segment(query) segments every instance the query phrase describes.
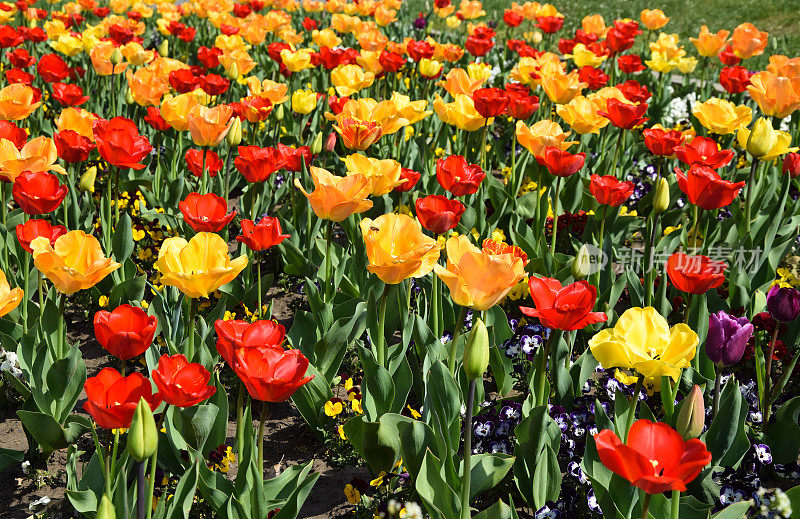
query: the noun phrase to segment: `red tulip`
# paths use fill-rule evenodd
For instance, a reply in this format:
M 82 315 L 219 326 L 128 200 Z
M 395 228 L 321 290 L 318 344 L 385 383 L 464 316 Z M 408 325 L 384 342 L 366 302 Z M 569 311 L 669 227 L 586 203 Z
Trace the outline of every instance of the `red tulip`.
M 579 81 L 587 83 L 587 88 L 591 90 L 596 90 L 605 86 L 609 80 L 609 76 L 600 69 L 589 66 L 584 66 L 579 69 L 578 72 Z
M 429 59 L 432 58 L 435 49 L 428 42 L 411 40 L 407 43 L 406 48 L 408 54 L 414 61 L 418 62 L 425 58 Z
M 800 174 L 800 153 L 792 152 L 794 153 L 787 153 L 784 157 L 782 165 L 782 173 L 787 174 L 792 178 L 797 178 Z
M 742 60 L 734 53 L 732 45 L 728 45 L 718 53 L 718 57 L 723 64 L 727 66 L 734 66 L 738 65 Z
M 506 9 L 504 12 L 503 19 L 506 24 L 510 27 L 516 27 L 520 25 L 524 20 L 523 16 L 510 9 Z
M 82 162 L 87 160 L 90 152 L 95 149 L 95 145 L 89 138 L 78 133 L 72 130 L 64 130 L 54 134 L 54 140 L 59 157 L 69 163 L 73 163 Z
M 169 73 L 168 80 L 169 83 L 172 88 L 179 93 L 186 93 L 194 91 L 199 86 L 200 79 L 193 74 L 191 70 L 187 69 L 178 69 L 180 70 L 175 70 Z
M 57 101 L 64 106 L 79 106 L 89 99 L 89 97 L 84 95 L 83 89 L 79 86 L 74 84 L 54 83 L 52 87 L 53 92 L 52 97 Z
M 149 125 L 156 130 L 161 131 L 165 131 L 170 129 L 171 127 L 161 115 L 159 108 L 150 105 L 147 109 L 147 114 L 144 118 L 144 121 Z
M 542 324 L 548 328 L 569 331 L 582 329 L 588 325 L 607 321 L 606 313 L 591 311 L 595 304 L 597 291 L 595 287 L 582 280 L 563 287 L 558 280 L 550 278 L 539 278 L 532 275 L 529 280 L 529 289 L 536 308 L 524 307 L 519 307 L 523 314 L 539 319 Z
M 551 174 L 560 177 L 567 177 L 572 175 L 578 171 L 584 166 L 585 160 L 585 152 L 575 154 L 571 154 L 556 147 L 549 146 L 545 148 L 543 155 L 535 157 L 538 163 L 546 167 Z
M 37 172 L 25 171 L 15 179 L 12 189 L 13 198 L 27 215 L 39 215 L 52 212 L 61 204 L 68 192 L 68 188 L 60 184 L 56 175 L 46 172 Z
M 158 366 L 151 374 L 153 380 L 159 391 L 159 395 L 165 403 L 179 407 L 191 407 L 211 397 L 216 391 L 216 387 L 208 384 L 211 374 L 205 367 L 197 363 L 189 363 L 184 355 L 178 354 L 172 356 L 162 355 L 159 360 Z
M 313 156 L 309 146 L 303 146 L 296 148 L 278 143 L 277 148 L 278 153 L 283 168 L 290 172 L 301 172 L 303 168 L 303 162 L 307 168 L 311 163 Z
M 268 217 L 264 216 L 256 223 L 248 219 L 241 220 L 242 234 L 235 239 L 244 244 L 250 249 L 254 251 L 266 250 L 276 245 L 291 236 L 287 234 L 282 234 L 280 223 L 276 217 Z
M 542 16 L 536 18 L 537 25 L 544 33 L 551 34 L 556 32 L 562 28 L 564 23 L 564 18 L 560 16 Z
M 734 94 L 744 92 L 750 84 L 750 79 L 752 75 L 746 68 L 739 66 L 735 66 L 731 67 L 725 67 L 720 71 L 719 82 L 727 92 Z
M 282 402 L 288 400 L 298 388 L 312 380 L 314 376 L 305 376 L 309 364 L 308 360 L 300 351 L 295 349 L 283 351 L 275 348 L 244 348 L 235 350 L 234 354 L 235 358 L 233 366 L 236 373 L 245 385 L 252 398 L 264 402 Z
M 109 36 L 116 46 L 121 46 L 133 41 L 134 37 L 133 31 L 129 28 L 118 24 L 111 24 L 108 29 Z
M 397 72 L 404 65 L 406 61 L 404 57 L 396 53 L 384 50 L 381 53 L 378 60 L 384 71 L 389 72 Z
M 642 117 L 646 112 L 648 108 L 647 104 L 643 103 L 636 105 L 623 102 L 617 99 L 612 98 L 607 101 L 607 111 L 598 111 L 597 113 L 605 117 L 610 120 L 612 124 L 620 128 L 629 130 L 647 121 L 647 118 Z
M 631 427 L 628 434 L 627 443 L 623 444 L 612 430 L 606 428 L 593 436 L 600 460 L 608 469 L 626 479 L 634 486 L 643 490 L 649 494 L 659 494 L 670 490 L 685 491 L 687 484 L 697 477 L 703 467 L 711 462 L 712 456 L 702 441 L 698 439 L 683 440 L 679 433 L 666 424 L 652 422 L 648 420 L 638 420 Z
M 149 316 L 140 308 L 125 304 L 118 307 L 111 312 L 103 310 L 97 312 L 94 317 L 94 328 L 95 336 L 103 348 L 116 357 L 125 360 L 133 358 L 145 352 L 151 346 L 157 325 L 157 317 Z
M 711 260 L 708 256 L 699 255 L 691 256 L 677 251 L 669 257 L 666 266 L 669 279 L 678 290 L 692 294 L 702 294 L 721 285 L 725 279 L 724 271 L 727 266 L 724 262 Z
M 4 120 L 0 120 L 0 139 L 5 139 L 10 141 L 20 150 L 24 147 L 27 141 L 28 135 L 26 131 L 18 126 L 13 122 Z
M 29 53 L 26 49 L 21 48 L 17 48 L 12 51 L 7 51 L 6 54 L 7 59 L 8 59 L 13 67 L 18 68 L 26 68 L 34 64 L 36 60 Z
M 617 57 L 617 63 L 621 71 L 629 74 L 639 72 L 646 69 L 646 67 L 642 62 L 641 57 L 637 55 L 625 55 Z
M 683 142 L 683 134 L 675 130 L 666 130 L 655 128 L 643 130 L 644 140 L 646 146 L 655 156 L 672 156 L 675 152 L 675 148 Z
M 589 191 L 595 197 L 599 204 L 614 207 L 618 207 L 628 200 L 633 192 L 634 188 L 634 183 L 627 181 L 620 181 L 615 177 L 611 175 L 601 176 L 593 173 L 590 177 Z
M 423 198 L 418 198 L 415 203 L 417 217 L 424 228 L 436 234 L 442 234 L 456 227 L 466 208 L 460 201 L 448 199 L 447 197 L 436 195 L 430 195 Z
M 107 429 L 116 429 L 129 428 L 135 409 L 142 397 L 153 411 L 160 405 L 161 399 L 158 393 L 153 394 L 149 380 L 139 373 L 133 373 L 124 377 L 116 370 L 112 368 L 104 368 L 96 376 L 88 378 L 83 385 L 87 398 L 83 407 L 100 427 Z
M 730 204 L 745 184 L 744 181 L 735 183 L 723 180 L 718 173 L 709 167 L 694 163 L 686 173 L 676 167 L 675 172 L 677 176 L 679 189 L 684 192 L 691 203 L 705 210 L 719 209 Z
M 414 188 L 417 183 L 421 178 L 421 174 L 411 169 L 407 168 L 401 168 L 400 179 L 404 179 L 406 181 L 396 186 L 393 190 L 396 192 L 407 192 Z
M 53 53 L 42 56 L 37 64 L 37 73 L 44 81 L 50 83 L 59 82 L 69 77 L 69 68 L 65 61 L 59 56 Z
M 472 55 L 476 57 L 481 57 L 487 54 L 491 50 L 494 45 L 494 40 L 487 38 L 481 38 L 474 36 L 469 36 L 466 41 L 465 46 L 466 50 Z
M 472 95 L 473 102 L 476 110 L 481 116 L 485 118 L 496 117 L 502 114 L 506 109 L 509 103 L 509 97 L 503 89 L 497 88 L 479 88 Z
M 507 109 L 507 114 L 516 119 L 524 120 L 530 118 L 533 114 L 540 107 L 539 97 L 534 95 L 522 94 L 523 95 L 509 93 L 509 103 Z
M 219 56 L 222 56 L 222 50 L 216 47 L 210 47 L 200 46 L 197 52 L 198 60 L 208 69 L 214 68 L 220 65 Z
M 205 171 L 210 177 L 214 177 L 219 173 L 224 163 L 214 151 L 205 149 L 188 149 L 185 154 L 185 160 L 190 173 L 196 177 L 203 178 L 203 155 L 205 152 Z
M 468 164 L 463 156 L 458 155 L 454 155 L 443 159 L 439 159 L 437 162 L 436 174 L 439 184 L 446 190 L 457 196 L 462 196 L 475 193 L 486 175 L 478 165 L 472 164 Z
M 26 72 L 20 69 L 11 69 L 5 71 L 5 75 L 7 80 L 10 84 L 19 83 L 31 86 L 35 78 L 33 75 Z
M 217 96 L 226 92 L 230 85 L 230 81 L 216 74 L 209 74 L 201 77 L 199 83 L 200 88 L 207 94 L 211 96 Z
M 61 236 L 67 233 L 67 229 L 61 225 L 53 225 L 46 220 L 38 219 L 29 219 L 23 224 L 18 224 L 15 229 L 17 238 L 22 248 L 27 252 L 32 253 L 32 249 L 30 245 L 33 240 L 39 237 L 44 237 L 48 239 L 53 246 L 56 240 Z
M 131 120 L 123 117 L 114 117 L 105 124 L 95 129 L 95 138 L 98 150 L 103 159 L 115 166 L 121 168 L 130 168 L 141 171 L 145 166 L 140 163 L 153 149 L 147 137 L 140 135 L 135 123 Z
M 675 152 L 678 159 L 683 163 L 690 166 L 694 164 L 703 165 L 713 169 L 718 169 L 726 165 L 733 159 L 734 155 L 733 150 L 727 149 L 720 149 L 719 145 L 712 139 L 707 137 L 697 136 L 688 144 L 676 147 Z
M 642 85 L 636 81 L 631 79 L 621 84 L 617 85 L 617 89 L 621 92 L 626 99 L 632 103 L 644 103 L 649 100 L 652 96 L 645 85 Z
M 274 172 L 283 167 L 283 158 L 276 148 L 271 147 L 261 148 L 257 146 L 239 146 L 238 149 L 239 156 L 234 160 L 234 164 L 237 170 L 246 178 L 248 182 L 263 182 Z
M 615 27 L 609 30 L 606 35 L 606 44 L 613 54 L 617 54 L 629 49 L 632 47 L 635 41 L 634 37 L 629 36 Z
M 233 351 L 243 348 L 258 348 L 271 347 L 283 352 L 282 344 L 285 337 L 285 328 L 280 324 L 271 320 L 258 320 L 252 323 L 241 320 L 217 320 L 214 325 L 217 335 L 216 347 L 218 352 L 229 366 L 233 366 L 235 360 Z
M 222 229 L 228 225 L 236 215 L 236 209 L 228 213 L 227 202 L 223 198 L 213 193 L 208 193 L 203 195 L 193 192 L 188 195 L 184 200 L 179 203 L 179 208 L 183 216 L 185 222 L 197 232 L 216 232 Z

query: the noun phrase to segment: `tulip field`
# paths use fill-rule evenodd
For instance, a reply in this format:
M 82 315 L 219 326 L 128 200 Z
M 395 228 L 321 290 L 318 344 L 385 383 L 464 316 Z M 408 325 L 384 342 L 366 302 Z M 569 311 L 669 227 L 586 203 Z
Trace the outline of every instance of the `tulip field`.
M 599 1 L 551 3 L 462 0 L 76 0 L 15 0 L 0 6 L 0 517 L 131 519 L 175 518 L 536 519 L 577 517 L 625 519 L 789 518 L 800 515 L 800 61 L 797 8 L 776 0 L 729 7 L 710 0 L 691 13 L 673 0 L 650 6 L 638 0 L 604 8 Z

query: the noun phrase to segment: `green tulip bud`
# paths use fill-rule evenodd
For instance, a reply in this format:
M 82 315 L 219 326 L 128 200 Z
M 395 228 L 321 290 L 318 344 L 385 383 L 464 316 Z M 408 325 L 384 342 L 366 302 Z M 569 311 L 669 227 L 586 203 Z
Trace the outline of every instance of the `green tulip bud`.
M 231 64 L 231 65 L 227 72 L 227 78 L 232 81 L 234 81 L 238 80 L 239 76 L 239 71 L 238 66 L 235 62 Z
M 119 48 L 117 46 L 112 52 L 109 58 L 109 61 L 115 66 L 122 62 L 123 56 Z
M 312 155 L 317 155 L 321 152 L 322 148 L 323 140 L 323 135 L 320 131 L 316 136 L 310 147 Z
M 277 121 L 282 121 L 284 117 L 285 113 L 284 106 L 283 104 L 279 104 L 274 110 L 274 114 Z
M 133 97 L 132 92 L 128 87 L 126 90 L 125 100 L 128 105 L 132 105 L 135 102 Z
M 237 146 L 241 143 L 242 139 L 242 122 L 238 117 L 234 117 L 230 128 L 228 133 L 226 137 L 228 144 L 232 147 Z
M 670 202 L 670 193 L 668 180 L 662 177 L 656 187 L 653 203 L 653 209 L 656 214 L 664 213 L 669 208 Z
M 746 141 L 746 149 L 753 157 L 758 158 L 764 157 L 776 146 L 777 142 L 778 134 L 773 128 L 771 120 L 761 116 L 755 123 L 750 131 Z
M 156 449 L 158 441 L 158 433 L 153 415 L 149 405 L 143 398 L 141 398 L 134 412 L 128 434 L 127 448 L 132 458 L 140 462 L 152 456 Z
M 169 40 L 165 39 L 161 42 L 161 43 L 158 48 L 158 52 L 160 56 L 165 57 L 167 57 L 169 52 Z
M 94 193 L 95 189 L 95 184 L 97 173 L 97 166 L 93 166 L 87 169 L 81 176 L 79 180 L 79 190 L 87 192 Z
M 703 393 L 696 384 L 684 400 L 676 419 L 676 429 L 682 437 L 686 440 L 699 437 L 703 430 L 705 421 L 705 411 Z
M 116 519 L 116 515 L 115 508 L 112 502 L 105 493 L 102 497 L 95 516 L 96 519 Z
M 463 359 L 465 372 L 470 380 L 476 380 L 481 379 L 489 364 L 489 341 L 488 332 L 483 321 L 479 318 L 474 324 L 467 341 Z
M 574 279 L 579 280 L 585 279 L 589 275 L 591 267 L 591 259 L 589 254 L 588 245 L 583 244 L 573 260 L 571 267 L 571 272 Z

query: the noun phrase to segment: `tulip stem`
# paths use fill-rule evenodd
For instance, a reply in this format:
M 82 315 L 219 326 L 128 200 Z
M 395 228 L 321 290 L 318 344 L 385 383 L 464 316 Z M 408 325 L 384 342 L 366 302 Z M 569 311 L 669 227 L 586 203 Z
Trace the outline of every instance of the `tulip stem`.
M 119 180 L 120 176 L 119 167 L 114 167 L 115 174 L 114 177 L 114 231 L 119 222 L 120 193 L 119 186 Z
M 201 194 L 205 194 L 208 192 L 207 187 L 207 183 L 208 181 L 206 173 L 207 150 L 204 148 L 202 151 L 202 158 L 201 181 Z
M 110 467 L 109 472 L 110 478 L 113 478 L 116 471 L 116 466 L 119 443 L 120 428 L 114 429 L 114 435 L 112 451 L 110 459 Z
M 58 355 L 54 360 L 58 360 L 66 357 L 65 353 L 67 349 L 66 342 L 66 338 L 65 313 L 64 315 L 65 307 L 66 294 L 61 294 L 59 298 L 59 309 L 58 332 L 58 338 L 59 344 L 58 351 Z
M 561 185 L 560 184 L 561 177 L 556 177 L 555 182 L 555 188 L 553 202 L 553 228 L 551 244 L 551 255 L 555 264 L 555 253 L 558 230 L 558 207 L 560 192 Z
M 759 162 L 758 158 L 753 158 L 746 187 L 747 188 L 745 210 L 746 232 L 749 234 L 751 226 L 751 210 L 752 198 L 754 187 L 754 181 L 755 175 Z
M 190 298 L 189 307 L 189 321 L 187 325 L 187 330 L 188 338 L 186 355 L 188 362 L 192 362 L 195 348 L 195 316 L 197 307 L 195 298 Z
M 464 447 L 461 502 L 461 519 L 470 519 L 471 515 L 470 510 L 470 487 L 471 465 L 472 435 L 472 426 L 473 416 L 474 398 L 476 387 L 476 380 L 470 380 L 466 404 L 466 416 L 464 430 Z
M 37 272 L 38 276 L 38 292 L 40 315 L 40 320 L 42 319 L 44 312 L 44 290 L 43 275 L 40 270 Z
M 158 446 L 158 442 L 156 442 L 156 447 L 150 459 L 150 469 L 149 490 L 147 494 L 147 504 L 146 508 L 147 512 L 147 519 L 151 519 L 153 504 L 153 496 L 154 492 L 157 466 Z M 159 434 L 166 416 L 169 406 L 167 403 L 158 421 L 156 428 Z
M 431 328 L 435 337 L 440 340 L 442 331 L 440 325 L 441 303 L 441 285 L 438 276 L 434 274 L 432 281 L 432 297 L 430 309 L 431 321 Z
M 264 462 L 263 447 L 263 443 L 265 423 L 269 415 L 268 407 L 268 403 L 264 400 L 262 403 L 261 415 L 258 430 L 258 463 L 259 471 L 262 475 L 263 479 L 263 468 Z
M 647 519 L 648 517 L 650 503 L 652 496 L 651 494 L 645 494 L 645 495 L 642 506 L 642 512 L 641 519 Z
M 94 421 L 91 421 L 91 431 L 97 454 L 103 461 L 101 467 L 103 474 L 106 494 L 110 495 L 110 477 L 107 466 L 107 457 L 99 439 Z
M 680 496 L 681 492 L 678 490 L 672 490 L 671 507 L 671 519 L 679 519 L 680 515 Z
M 463 328 L 463 324 L 467 314 L 468 307 L 462 306 L 459 315 L 455 324 L 455 330 L 450 345 L 448 364 L 449 371 L 455 376 L 457 355 L 457 345 Z
M 624 430 L 625 441 L 627 441 L 628 433 L 634 423 L 640 394 L 643 386 L 644 376 L 640 374 L 637 379 L 633 395 L 629 401 L 629 407 L 625 431 Z M 642 516 L 646 518 L 646 515 Z
M 332 233 L 333 221 L 328 219 L 326 227 L 326 238 L 325 267 L 325 278 L 324 299 L 325 303 L 329 303 L 331 299 L 332 295 L 333 277 L 331 271 L 331 253 Z
M 243 421 L 244 399 L 246 391 L 244 383 L 240 379 L 239 384 L 236 407 L 237 419 L 237 427 L 236 431 L 237 451 L 239 457 L 241 458 L 244 448 L 244 432 Z
M 378 365 L 385 367 L 387 362 L 388 350 L 385 338 L 385 327 L 386 305 L 390 288 L 388 284 L 385 284 L 383 292 L 380 299 L 379 308 L 377 337 L 374 338 L 377 355 L 377 361 Z
M 257 268 L 257 281 L 258 303 L 258 318 L 261 319 L 263 318 L 263 313 L 262 290 L 262 281 L 261 262 L 257 252 L 254 254 L 254 258 Z
M 716 416 L 719 409 L 721 389 L 721 379 L 723 366 L 722 363 L 718 363 L 717 366 L 715 378 L 715 383 L 712 416 L 712 421 Z
M 480 164 L 481 170 L 485 171 L 486 151 L 486 143 L 488 132 L 488 118 L 487 118 L 484 125 L 482 135 L 480 146 L 481 146 L 480 153 Z
M 646 257 L 645 273 L 646 281 L 646 305 L 651 307 L 653 299 L 653 282 L 654 262 L 656 239 L 658 225 L 660 214 L 655 214 L 652 219 L 650 229 L 649 228 L 650 233 L 647 244 L 648 250 Z
M 146 497 L 145 488 L 146 484 L 145 481 L 146 465 L 147 465 L 146 461 L 137 462 L 137 519 L 145 519 L 146 515 Z
M 22 261 L 23 265 L 23 289 L 26 296 L 29 296 L 28 291 L 30 271 L 30 259 L 28 255 L 23 252 L 24 256 Z M 28 301 L 27 298 L 22 300 L 21 306 L 23 335 L 27 334 L 28 330 Z
M 618 169 L 618 164 L 619 156 L 621 149 L 623 145 L 623 139 L 625 135 L 624 130 L 620 128 L 617 141 L 617 145 L 615 150 L 613 167 L 614 177 L 617 177 Z
M 770 416 L 771 404 L 770 400 L 771 388 L 771 373 L 772 363 L 777 337 L 780 327 L 780 323 L 776 323 L 768 351 L 766 361 L 764 383 L 764 391 L 762 405 L 762 409 L 764 429 L 767 429 Z

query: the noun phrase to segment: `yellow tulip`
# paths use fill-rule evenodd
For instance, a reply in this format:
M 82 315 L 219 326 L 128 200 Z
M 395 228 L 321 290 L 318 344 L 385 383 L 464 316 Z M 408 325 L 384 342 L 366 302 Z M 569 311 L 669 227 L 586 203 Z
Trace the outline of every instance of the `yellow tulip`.
M 48 237 L 38 237 L 31 242 L 31 246 L 35 267 L 52 282 L 56 290 L 65 294 L 72 294 L 80 290 L 91 288 L 121 265 L 105 257 L 99 242 L 94 236 L 88 235 L 79 229 L 67 233 L 58 238 L 52 247 Z
M 524 146 L 529 152 L 535 156 L 541 155 L 546 147 L 556 147 L 565 151 L 578 141 L 566 141 L 569 136 L 569 132 L 564 132 L 561 128 L 559 124 L 548 119 L 544 119 L 529 127 L 522 121 L 517 121 L 516 134 L 518 142 Z
M 233 110 L 227 105 L 218 105 L 210 109 L 206 106 L 198 105 L 193 108 L 189 113 L 188 120 L 189 130 L 195 144 L 199 146 L 216 146 L 224 139 L 230 129 Z
M 696 58 L 692 57 L 685 57 L 678 59 L 677 67 L 680 72 L 684 74 L 689 74 L 693 73 L 697 66 L 698 62 Z
M 745 105 L 736 105 L 729 101 L 718 98 L 711 98 L 704 102 L 695 104 L 692 111 L 695 116 L 704 127 L 710 132 L 724 135 L 734 133 L 739 129 L 747 126 L 752 121 L 752 109 Z
M 217 289 L 233 280 L 246 266 L 248 262 L 246 254 L 231 260 L 226 242 L 217 234 L 202 231 L 187 241 L 180 237 L 170 237 L 162 243 L 155 266 L 161 274 L 161 283 L 168 286 L 174 286 L 188 297 L 192 298 L 207 297 Z
M 134 66 L 140 66 L 155 60 L 155 51 L 150 50 L 146 50 L 137 42 L 132 41 L 122 47 L 122 53 L 126 60 Z
M 288 49 L 283 49 L 280 54 L 281 59 L 286 68 L 292 72 L 297 72 L 312 67 L 311 60 L 311 54 L 305 50 L 301 50 L 294 52 Z
M 443 87 L 451 96 L 455 97 L 460 94 L 471 96 L 475 91 L 481 87 L 485 80 L 482 78 L 472 78 L 464 69 L 454 68 L 448 72 L 443 81 L 438 82 L 437 85 Z
M 334 48 L 341 44 L 342 41 L 331 28 L 327 28 L 322 30 L 314 30 L 312 33 L 312 41 L 320 47 L 325 47 Z
M 48 42 L 49 44 L 54 50 L 72 58 L 84 51 L 84 47 L 83 41 L 79 38 L 66 33 L 60 35 L 57 40 Z
M 400 163 L 392 159 L 378 159 L 365 156 L 361 154 L 351 154 L 344 160 L 348 175 L 362 175 L 370 179 L 371 183 L 370 194 L 374 196 L 381 196 L 389 193 L 397 186 L 405 181 L 400 179 L 401 169 Z
M 434 267 L 435 274 L 449 287 L 451 298 L 455 304 L 481 311 L 491 308 L 503 299 L 513 287 L 524 278 L 524 267 L 523 260 L 510 254 L 493 254 L 480 250 L 470 242 L 466 235 L 460 235 L 446 240 L 447 264 L 445 268 L 437 263 Z
M 608 56 L 603 55 L 598 56 L 581 43 L 577 43 L 573 49 L 572 54 L 568 54 L 564 56 L 565 58 L 572 59 L 576 66 L 580 67 L 589 66 L 597 68 Z
M 4 272 L 0 271 L 0 317 L 5 316 L 16 308 L 20 303 L 24 297 L 24 293 L 23 289 L 18 287 L 11 289 Z
M 298 90 L 293 93 L 291 99 L 293 112 L 302 114 L 308 114 L 313 111 L 317 103 L 317 94 L 312 90 Z
M 16 178 L 25 171 L 54 171 L 61 174 L 66 174 L 64 168 L 56 163 L 58 159 L 57 149 L 53 140 L 49 137 L 41 136 L 28 141 L 22 149 L 18 150 L 10 140 L 0 139 L 0 177 L 6 181 L 13 183 Z
M 460 129 L 467 131 L 476 131 L 493 122 L 493 118 L 485 119 L 478 113 L 474 106 L 474 102 L 470 96 L 463 94 L 457 94 L 453 103 L 445 103 L 443 99 L 437 94 L 433 104 L 434 110 L 442 121 L 447 124 L 455 126 Z
M 677 68 L 678 68 L 681 59 L 677 58 L 670 59 L 664 52 L 653 52 L 650 59 L 644 62 L 647 67 L 656 72 L 664 73 L 668 73 Z
M 797 151 L 798 147 L 790 147 L 791 141 L 791 135 L 787 132 L 773 129 L 771 121 L 762 117 L 757 120 L 752 129 L 744 128 L 740 129 L 737 133 L 737 139 L 740 145 L 744 148 L 755 158 L 768 161 L 789 153 Z
M 340 177 L 334 175 L 325 169 L 313 167 L 309 168 L 315 188 L 312 193 L 305 192 L 299 179 L 295 179 L 295 186 L 306 196 L 312 209 L 319 218 L 339 222 L 344 220 L 354 213 L 360 213 L 372 208 L 373 202 L 365 198 L 371 193 L 372 181 L 364 175 L 356 174 Z
M 160 107 L 160 111 L 161 115 L 172 128 L 178 131 L 185 131 L 189 129 L 189 122 L 188 118 L 189 114 L 199 103 L 196 96 L 191 93 L 186 93 L 175 96 L 167 94 L 162 101 Z
M 410 277 L 422 277 L 431 272 L 438 260 L 440 252 L 436 240 L 423 234 L 420 224 L 412 218 L 403 214 L 389 213 L 372 220 L 368 218 L 363 219 L 360 224 L 365 243 L 369 264 L 366 268 L 387 284 L 397 284 Z
M 331 82 L 339 96 L 349 96 L 359 91 L 372 85 L 375 77 L 373 73 L 364 71 L 360 66 L 352 64 L 337 66 L 331 73 Z
M 557 106 L 556 112 L 570 127 L 575 132 L 582 135 L 590 133 L 599 133 L 600 129 L 605 127 L 610 123 L 609 119 L 598 114 L 598 110 L 602 110 L 606 107 L 599 108 L 598 105 L 588 98 L 583 96 L 577 96 L 568 103 Z
M 441 73 L 443 66 L 439 61 L 423 58 L 419 63 L 419 71 L 421 75 L 427 78 L 435 78 Z
M 680 323 L 670 328 L 666 320 L 652 307 L 641 308 L 633 307 L 624 312 L 614 327 L 597 332 L 588 343 L 592 354 L 604 368 L 618 368 L 634 370 L 644 377 L 644 384 L 649 393 L 660 390 L 661 376 L 668 376 L 674 381 L 678 381 L 681 374 L 681 369 L 689 366 L 695 354 L 699 340 L 698 335 L 685 324 Z

